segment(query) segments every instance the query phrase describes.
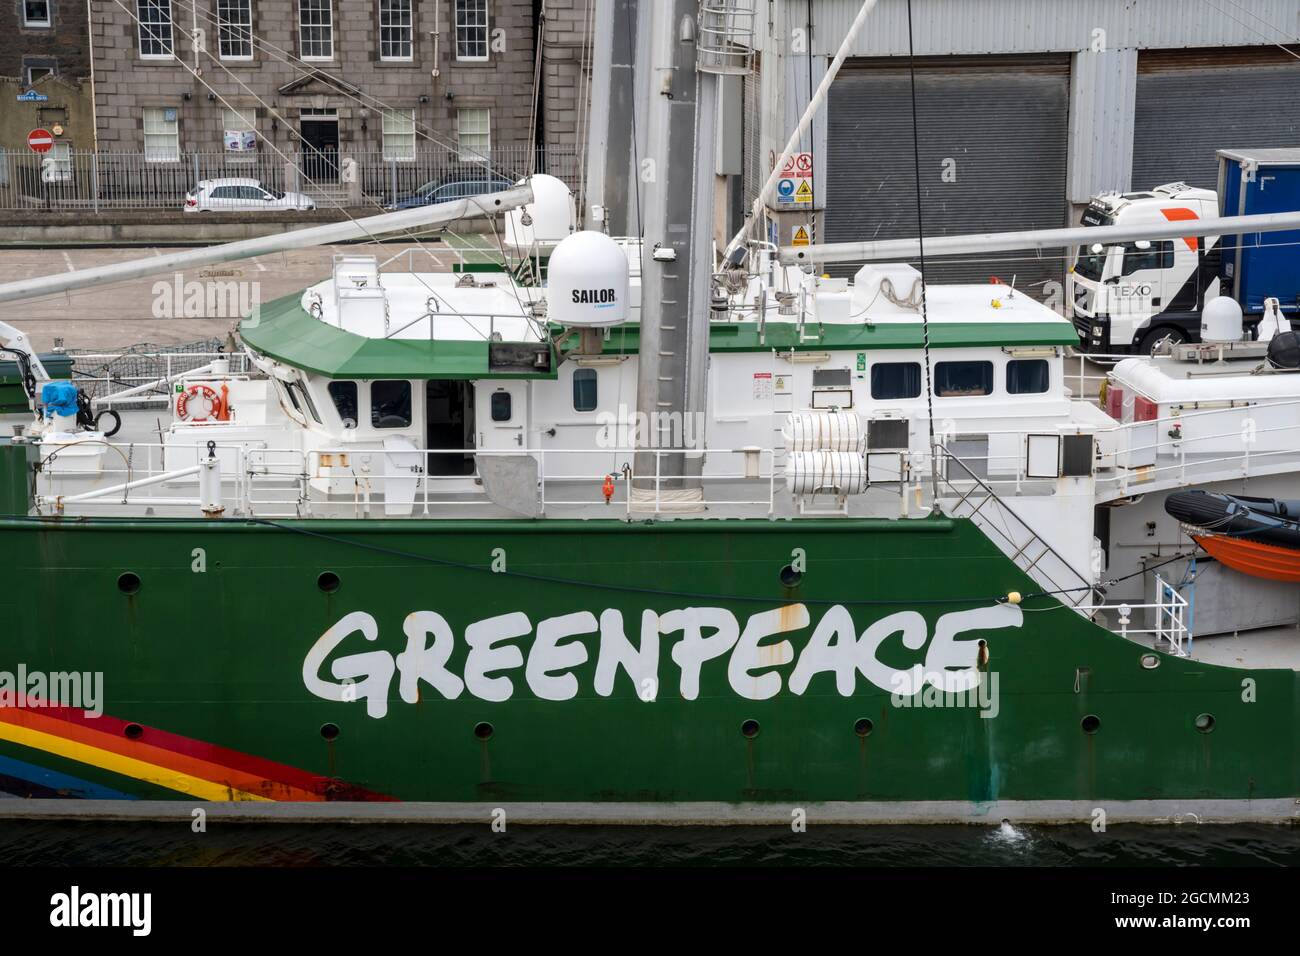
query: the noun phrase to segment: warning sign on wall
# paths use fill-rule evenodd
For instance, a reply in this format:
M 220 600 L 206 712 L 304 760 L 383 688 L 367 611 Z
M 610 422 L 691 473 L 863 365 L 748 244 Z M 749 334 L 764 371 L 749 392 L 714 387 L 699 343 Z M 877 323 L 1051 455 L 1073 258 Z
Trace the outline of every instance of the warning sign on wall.
M 811 243 L 807 225 L 799 225 L 792 228 L 792 245 L 797 246 L 807 246 Z
M 813 200 L 813 194 L 810 179 L 800 179 L 794 194 L 794 204 L 811 204 Z

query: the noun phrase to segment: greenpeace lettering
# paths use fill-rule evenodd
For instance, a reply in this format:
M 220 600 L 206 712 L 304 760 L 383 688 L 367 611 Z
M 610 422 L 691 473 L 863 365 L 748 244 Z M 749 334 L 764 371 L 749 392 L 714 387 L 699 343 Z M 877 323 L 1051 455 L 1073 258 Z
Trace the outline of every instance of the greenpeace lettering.
M 364 610 L 348 613 L 316 640 L 304 659 L 302 674 L 306 690 L 322 699 L 341 702 L 364 701 L 367 715 L 378 720 L 387 715 L 394 675 L 400 700 L 411 705 L 421 700 L 422 684 L 448 701 L 466 692 L 482 701 L 503 702 L 517 695 L 521 680 L 533 698 L 556 702 L 576 699 L 584 690 L 575 671 L 596 654 L 594 693 L 602 698 L 614 695 L 620 670 L 626 677 L 625 692 L 651 703 L 671 682 L 660 679 L 661 638 L 677 634 L 669 655 L 677 670 L 677 692 L 683 700 L 699 698 L 702 673 L 711 665 L 724 671 L 732 691 L 742 698 L 765 701 L 781 693 L 789 664 L 788 691 L 803 696 L 818 674 L 833 674 L 836 691 L 845 698 L 856 693 L 859 676 L 897 701 L 931 689 L 956 695 L 979 688 L 978 638 L 958 635 L 1021 627 L 1022 609 L 1009 604 L 945 613 L 937 621 L 924 658 L 903 669 L 882 661 L 881 648 L 889 641 L 915 653 L 926 647 L 929 628 L 917 611 L 900 611 L 872 622 L 860 635 L 847 607 L 830 606 L 814 624 L 806 605 L 792 604 L 751 614 L 743 625 L 729 609 L 711 607 L 681 608 L 661 614 L 648 610 L 641 612 L 639 641 L 631 636 L 621 610 L 580 611 L 543 619 L 534 626 L 526 613 L 517 611 L 476 621 L 464 628 L 464 671 L 459 675 L 448 668 L 457 645 L 453 630 L 443 616 L 430 610 L 412 613 L 404 620 L 405 649 L 395 655 L 379 648 L 336 654 L 357 635 L 371 644 L 379 638 L 378 621 Z M 787 635 L 814 627 L 800 651 Z M 327 663 L 331 681 L 320 674 Z

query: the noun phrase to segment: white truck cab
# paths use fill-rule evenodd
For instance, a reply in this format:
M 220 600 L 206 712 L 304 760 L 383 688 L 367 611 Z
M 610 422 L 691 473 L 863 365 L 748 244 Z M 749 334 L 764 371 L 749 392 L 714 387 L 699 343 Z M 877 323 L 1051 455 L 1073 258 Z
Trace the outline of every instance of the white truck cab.
M 1067 278 L 1067 298 L 1083 351 L 1095 354 L 1148 354 L 1160 343 L 1198 340 L 1201 305 L 1218 293 L 1218 237 L 1193 237 L 1082 246 Z M 1083 226 L 1132 225 L 1212 218 L 1219 214 L 1216 192 L 1175 182 L 1144 192 L 1102 194 L 1093 198 L 1082 217 Z

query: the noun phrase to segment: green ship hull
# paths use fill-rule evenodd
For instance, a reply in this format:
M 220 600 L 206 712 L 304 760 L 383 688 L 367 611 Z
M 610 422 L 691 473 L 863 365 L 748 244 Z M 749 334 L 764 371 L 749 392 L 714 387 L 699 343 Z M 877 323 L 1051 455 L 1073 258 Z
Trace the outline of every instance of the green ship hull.
M 778 819 L 793 806 L 915 807 L 981 808 L 1050 802 L 1091 805 L 1271 807 L 1274 818 L 1300 794 L 1296 672 L 1226 668 L 1151 652 L 1090 622 L 1039 589 L 969 522 L 936 517 L 912 521 L 840 520 L 517 521 L 291 521 L 14 518 L 0 521 L 1 672 L 102 674 L 101 716 L 41 704 L 28 676 L 29 706 L 0 708 L 0 791 L 35 799 L 258 802 L 261 811 L 339 801 L 351 808 L 404 801 L 445 806 L 718 806 L 722 815 L 760 806 Z M 979 689 L 953 695 L 906 681 L 955 659 L 974 660 Z

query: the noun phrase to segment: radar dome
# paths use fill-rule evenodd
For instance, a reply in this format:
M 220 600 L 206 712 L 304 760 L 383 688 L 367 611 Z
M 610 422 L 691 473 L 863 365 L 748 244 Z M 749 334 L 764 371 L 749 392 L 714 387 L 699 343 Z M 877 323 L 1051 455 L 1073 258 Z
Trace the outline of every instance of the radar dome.
M 1237 342 L 1243 340 L 1243 313 L 1240 304 L 1229 296 L 1217 296 L 1205 303 L 1202 313 L 1201 326 L 1201 338 L 1203 342 L 1213 343 Z
M 607 235 L 594 231 L 579 231 L 567 237 L 557 245 L 550 257 L 547 273 L 547 317 L 551 321 L 567 327 L 602 327 L 616 325 L 626 321 L 628 311 L 629 263 L 623 249 Z
M 566 184 L 555 176 L 537 174 L 519 182 L 531 186 L 534 196 L 533 201 L 521 207 L 506 212 L 506 243 L 518 251 L 527 253 L 536 245 L 546 252 L 560 241 L 572 234 L 576 228 L 576 212 L 574 196 Z

